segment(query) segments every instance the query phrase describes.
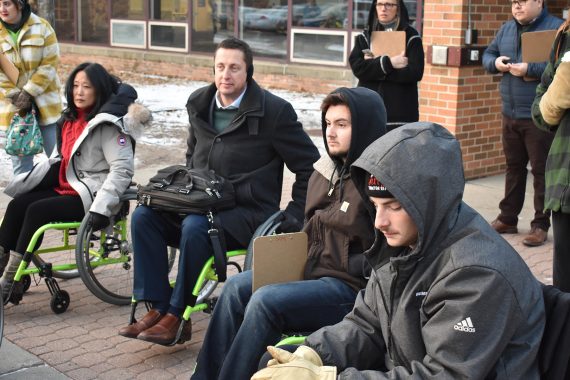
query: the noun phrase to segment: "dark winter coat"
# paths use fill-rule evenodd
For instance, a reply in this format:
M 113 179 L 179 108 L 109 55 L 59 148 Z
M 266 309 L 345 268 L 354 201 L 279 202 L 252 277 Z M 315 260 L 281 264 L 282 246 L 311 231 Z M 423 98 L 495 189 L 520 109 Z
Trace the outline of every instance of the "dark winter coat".
M 246 247 L 256 227 L 279 209 L 282 191 L 283 173 L 284 165 L 297 176 L 292 191 L 292 198 L 285 210 L 302 222 L 308 180 L 313 170 L 312 165 L 319 157 L 318 150 L 297 120 L 297 116 L 290 103 L 260 88 L 255 81 L 251 79 L 237 113 L 227 128 L 220 133 L 215 130 L 212 123 L 216 89 L 214 84 L 199 89 L 190 95 L 186 106 L 189 115 L 190 127 L 186 157 L 188 166 L 196 168 L 209 168 L 233 183 L 236 193 L 237 206 L 233 209 L 218 213 L 220 223 L 226 232 Z
M 500 84 L 500 91 L 502 102 L 502 115 L 512 119 L 531 119 L 531 106 L 535 97 L 536 88 L 546 66 L 546 61 L 537 63 L 528 63 L 527 77 L 534 80 L 526 80 L 522 77 L 514 76 L 508 72 L 503 73 Z M 484 52 L 483 57 L 483 65 L 486 71 L 492 74 L 499 73 L 494 63 L 499 56 L 507 56 L 511 58 L 511 63 L 522 63 L 522 53 L 520 35 L 522 26 L 514 18 L 502 25 L 494 39 Z M 549 14 L 544 8 L 538 18 L 525 28 L 525 32 L 532 32 L 546 30 L 555 30 L 562 24 L 562 20 Z
M 398 255 L 371 250 L 370 261 L 374 268 L 365 290 L 359 293 L 353 310 L 339 324 L 321 329 L 307 338 L 307 344 L 318 352 L 326 365 L 336 365 L 341 379 L 539 379 L 537 356 L 545 324 L 544 302 L 540 285 L 518 253 L 490 227 L 482 217 L 462 201 L 464 186 L 460 144 L 444 127 L 430 123 L 411 123 L 392 131 L 369 146 L 353 165 L 352 175 L 358 189 L 364 189 L 369 172 L 382 182 L 412 219 L 418 230 L 417 244 Z
M 389 56 L 382 56 L 366 60 L 362 51 L 370 48 L 371 32 L 384 29 L 378 22 L 376 7 L 377 0 L 373 0 L 370 8 L 368 24 L 363 33 L 356 38 L 355 45 L 350 55 L 349 60 L 353 73 L 359 80 L 358 86 L 368 88 L 379 93 L 383 99 L 387 110 L 388 130 L 407 122 L 419 121 L 418 82 L 423 78 L 424 66 L 424 52 L 421 38 L 419 34 L 409 23 L 408 11 L 403 0 L 399 0 L 399 22 L 397 30 L 406 32 L 406 45 L 405 54 L 408 59 L 408 66 L 401 69 L 393 69 Z
M 373 221 L 365 206 L 365 202 L 360 195 L 350 177 L 349 166 L 357 159 L 367 146 L 385 133 L 386 113 L 381 99 L 376 93 L 364 88 L 341 88 L 334 91 L 344 95 L 348 102 L 351 113 L 352 135 L 349 151 L 345 161 L 327 155 L 322 157 L 314 166 L 315 170 L 309 181 L 305 216 L 306 220 L 304 230 L 308 234 L 309 240 L 308 260 L 305 269 L 305 279 L 316 279 L 327 276 L 342 279 L 356 291 L 366 287 L 365 272 L 369 272 L 363 254 L 372 244 L 374 240 Z M 328 151 L 326 136 L 326 121 L 323 113 L 322 122 L 323 137 Z

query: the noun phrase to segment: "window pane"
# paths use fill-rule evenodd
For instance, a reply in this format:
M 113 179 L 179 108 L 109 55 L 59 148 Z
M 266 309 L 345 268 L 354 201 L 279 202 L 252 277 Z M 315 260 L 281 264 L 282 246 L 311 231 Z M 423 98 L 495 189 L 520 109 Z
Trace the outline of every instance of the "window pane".
M 328 35 L 296 32 L 294 35 L 293 50 L 293 59 L 312 60 L 317 60 L 321 61 L 343 63 L 344 61 L 344 35 Z
M 234 35 L 234 0 L 192 0 L 192 51 L 213 52 L 218 42 L 226 38 Z
M 73 41 L 75 38 L 75 25 L 74 9 L 73 0 L 63 0 L 55 2 L 55 23 L 54 28 L 59 42 L 60 41 Z
M 144 0 L 113 0 L 111 3 L 111 12 L 112 18 L 116 18 L 129 19 L 144 19 L 145 16 L 144 11 Z
M 142 48 L 146 47 L 145 35 L 146 31 L 144 21 L 124 21 L 112 20 L 112 26 L 111 45 Z
M 335 29 L 341 29 L 348 27 L 348 2 L 339 0 L 293 0 L 293 25 L 299 26 Z
M 187 22 L 188 12 L 188 0 L 151 0 L 151 20 L 174 21 Z M 198 0 L 201 1 L 206 1 L 204 0 Z
M 82 42 L 105 43 L 109 43 L 109 18 L 107 6 L 107 2 L 98 0 L 83 0 L 79 9 L 80 36 L 79 40 Z
M 260 1 L 254 0 L 243 0 L 238 10 L 240 19 L 239 32 L 239 36 L 251 46 L 256 56 L 283 58 L 287 56 L 287 31 L 288 9 L 286 0 L 274 1 L 274 7 L 258 7 Z
M 187 49 L 186 40 L 187 29 L 185 25 L 172 25 L 154 24 L 150 24 L 150 47 L 155 48 L 176 49 Z

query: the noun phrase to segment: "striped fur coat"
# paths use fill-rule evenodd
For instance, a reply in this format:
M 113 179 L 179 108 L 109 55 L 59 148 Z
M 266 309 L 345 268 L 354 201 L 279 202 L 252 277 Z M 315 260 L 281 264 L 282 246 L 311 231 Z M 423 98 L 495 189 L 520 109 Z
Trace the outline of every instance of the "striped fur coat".
M 13 40 L 6 28 L 0 22 L 0 51 L 19 69 L 19 76 L 17 87 L 11 82 L 4 73 L 0 70 L 0 130 L 6 130 L 16 109 L 7 97 L 21 89 L 26 91 L 33 96 L 40 112 L 40 126 L 54 123 L 59 119 L 62 109 L 60 90 L 61 85 L 56 70 L 59 60 L 59 48 L 56 36 L 54 31 L 47 21 L 32 13 L 27 21 L 23 26 L 18 36 L 17 45 Z

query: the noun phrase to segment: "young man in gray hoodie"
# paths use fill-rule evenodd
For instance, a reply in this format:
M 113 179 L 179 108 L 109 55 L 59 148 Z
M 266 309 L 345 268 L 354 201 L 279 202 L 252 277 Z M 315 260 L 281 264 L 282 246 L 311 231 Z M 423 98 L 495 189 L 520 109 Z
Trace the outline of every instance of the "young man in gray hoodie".
M 545 324 L 544 305 L 540 285 L 516 251 L 476 212 L 463 202 L 464 179 L 460 144 L 444 127 L 430 123 L 412 123 L 392 131 L 369 146 L 352 166 L 351 175 L 375 214 L 376 241 L 381 242 L 385 238 L 389 245 L 405 248 L 396 255 L 373 247 L 365 254 L 374 269 L 365 290 L 360 292 L 352 312 L 336 325 L 323 328 L 309 336 L 306 341 L 294 354 L 270 346 L 274 359 L 269 366 L 256 374 L 252 379 L 302 378 L 309 379 L 539 379 L 537 355 Z

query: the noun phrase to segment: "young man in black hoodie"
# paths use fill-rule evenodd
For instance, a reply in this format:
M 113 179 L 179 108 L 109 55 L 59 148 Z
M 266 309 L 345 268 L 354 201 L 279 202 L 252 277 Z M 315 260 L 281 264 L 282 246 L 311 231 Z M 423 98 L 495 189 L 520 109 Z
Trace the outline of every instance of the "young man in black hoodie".
M 314 164 L 315 170 L 309 181 L 303 231 L 307 233 L 309 240 L 308 257 L 303 281 L 263 286 L 252 294 L 252 271 L 244 272 L 229 278 L 217 303 L 198 359 L 196 369 L 192 379 L 248 379 L 255 371 L 267 345 L 277 343 L 284 331 L 312 331 L 339 321 L 351 310 L 358 291 L 365 286 L 365 261 L 362 253 L 372 245 L 374 235 L 370 216 L 349 174 L 350 166 L 369 144 L 384 134 L 386 121 L 385 109 L 381 99 L 375 92 L 362 88 L 353 89 L 341 88 L 326 96 L 321 106 L 323 136 L 328 154 Z

